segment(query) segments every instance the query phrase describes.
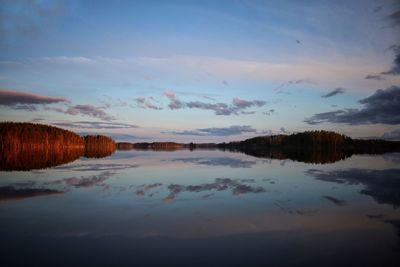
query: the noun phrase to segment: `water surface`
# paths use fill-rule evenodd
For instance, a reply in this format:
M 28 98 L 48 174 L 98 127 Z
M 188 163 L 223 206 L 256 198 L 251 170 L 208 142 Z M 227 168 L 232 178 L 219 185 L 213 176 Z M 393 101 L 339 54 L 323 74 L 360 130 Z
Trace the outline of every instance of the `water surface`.
M 239 153 L 206 150 L 163 152 L 130 150 L 120 151 L 104 159 L 79 159 L 70 163 L 50 168 L 30 171 L 0 172 L 0 256 L 5 266 L 37 265 L 44 266 L 227 266 L 296 266 L 311 265 L 396 266 L 400 253 L 400 154 L 368 155 L 354 155 L 349 158 L 329 164 L 315 164 L 284 160 L 258 158 Z

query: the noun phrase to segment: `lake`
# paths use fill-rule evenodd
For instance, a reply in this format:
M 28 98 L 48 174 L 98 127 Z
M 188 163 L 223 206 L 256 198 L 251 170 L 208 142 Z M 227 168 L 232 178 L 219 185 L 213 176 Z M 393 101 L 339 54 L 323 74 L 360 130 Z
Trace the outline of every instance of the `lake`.
M 400 253 L 400 153 L 377 155 L 356 155 L 328 164 L 316 164 L 285 160 L 252 157 L 241 153 L 215 150 L 142 151 L 131 150 L 116 152 L 109 157 L 98 159 L 80 158 L 72 162 L 50 168 L 27 171 L 0 171 L 0 234 L 2 266 L 254 266 L 396 266 Z

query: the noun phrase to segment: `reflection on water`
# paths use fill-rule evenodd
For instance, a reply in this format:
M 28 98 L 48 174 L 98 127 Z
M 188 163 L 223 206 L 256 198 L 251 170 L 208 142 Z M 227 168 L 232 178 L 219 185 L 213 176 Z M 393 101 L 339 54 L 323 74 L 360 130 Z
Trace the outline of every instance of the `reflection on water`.
M 48 169 L 25 172 L 0 172 L 0 255 L 5 266 L 37 265 L 44 266 L 113 266 L 320 266 L 396 266 L 400 251 L 400 154 L 368 155 L 353 156 L 333 164 L 315 165 L 294 161 L 252 157 L 244 154 L 219 151 L 183 150 L 173 152 L 133 151 L 118 151 L 110 157 L 99 159 L 81 158 L 73 162 Z
M 2 151 L 0 158 L 0 170 L 18 170 L 25 171 L 23 170 L 41 169 L 59 165 L 71 162 L 77 159 L 82 155 L 84 151 L 82 147 L 81 148 L 71 149 L 65 149 L 57 150 L 53 149 L 33 150 L 28 149 L 23 151 L 18 152 L 6 151 Z
M 253 149 L 251 147 L 242 149 L 239 151 L 248 155 L 265 158 L 278 159 L 283 160 L 288 159 L 301 162 L 318 164 L 322 164 L 333 163 L 338 161 L 343 160 L 353 155 L 353 151 L 341 150 L 315 149 L 312 148 L 308 149 L 301 148 L 299 149 Z
M 362 194 L 368 195 L 374 198 L 379 203 L 386 204 L 390 204 L 397 208 L 400 204 L 400 169 L 386 169 L 382 170 L 360 169 L 337 170 L 329 171 L 324 171 L 311 169 L 306 172 L 319 180 L 343 184 L 361 184 L 365 186 L 360 192 Z
M 100 158 L 110 156 L 116 149 L 104 148 L 89 148 L 77 147 L 75 148 L 51 149 L 25 149 L 20 151 L 10 150 L 11 151 L 2 150 L 0 156 L 0 170 L 9 171 L 15 170 L 20 171 L 26 171 L 36 169 L 42 169 L 57 166 L 77 160 L 79 157 L 84 156 L 90 158 Z

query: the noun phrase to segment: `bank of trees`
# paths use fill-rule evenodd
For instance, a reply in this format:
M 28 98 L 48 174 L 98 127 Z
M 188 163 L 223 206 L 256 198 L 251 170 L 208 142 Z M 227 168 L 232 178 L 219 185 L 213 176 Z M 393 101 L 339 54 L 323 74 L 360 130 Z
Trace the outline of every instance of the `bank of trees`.
M 53 149 L 76 148 L 84 148 L 84 141 L 80 136 L 70 131 L 52 126 L 40 124 L 28 123 L 2 122 L 4 123 L 0 123 L 0 146 L 2 150 L 7 150 L 18 151 L 28 149 L 35 149 L 37 150 L 50 148 Z
M 102 157 L 110 155 L 115 151 L 116 147 L 115 142 L 109 137 L 98 135 L 91 135 L 82 137 L 75 133 L 67 130 L 52 126 L 40 124 L 28 123 L 0 122 L 0 170 L 26 170 L 42 168 L 54 166 L 66 163 L 75 160 L 81 156 L 92 157 Z

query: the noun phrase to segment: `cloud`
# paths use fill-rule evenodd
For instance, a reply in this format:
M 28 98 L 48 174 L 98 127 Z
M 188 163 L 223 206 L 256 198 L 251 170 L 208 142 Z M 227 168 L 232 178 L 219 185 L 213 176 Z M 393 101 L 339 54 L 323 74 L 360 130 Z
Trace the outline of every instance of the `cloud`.
M 275 109 L 270 109 L 269 111 L 263 112 L 261 113 L 268 116 L 275 112 Z
M 261 107 L 265 105 L 266 103 L 266 101 L 255 100 L 251 101 L 244 100 L 239 98 L 235 97 L 232 102 L 233 102 L 233 105 L 241 109 L 249 108 L 250 107 L 254 106 Z
M 102 107 L 98 107 L 91 105 L 74 105 L 76 106 L 71 106 L 65 111 L 63 113 L 71 115 L 80 115 L 92 117 L 101 119 L 106 121 L 110 121 L 115 119 L 107 114 L 103 109 Z
M 10 107 L 14 109 L 20 109 L 32 111 L 37 111 L 37 105 L 43 105 L 43 109 L 49 111 L 53 111 L 70 115 L 80 115 L 92 117 L 101 119 L 107 121 L 114 120 L 114 118 L 109 115 L 104 111 L 104 107 L 98 107 L 91 105 L 77 105 L 71 106 L 70 104 L 66 110 L 62 108 L 58 107 L 44 106 L 50 104 L 65 103 L 69 103 L 69 101 L 62 97 L 57 97 L 43 96 L 24 92 L 20 92 L 11 90 L 0 90 L 0 105 L 6 106 Z
M 180 109 L 184 107 L 185 105 L 186 104 L 177 99 L 174 92 L 168 90 L 164 92 L 164 94 L 168 99 L 169 97 L 170 102 L 168 106 L 169 108 L 173 110 L 174 109 Z
M 343 94 L 345 91 L 345 89 L 341 88 L 337 88 L 335 89 L 334 89 L 326 94 L 321 96 L 321 97 L 326 98 L 328 98 L 334 96 L 338 94 Z
M 81 128 L 102 129 L 117 129 L 134 128 L 138 128 L 138 126 L 136 125 L 126 123 L 110 122 L 103 122 L 83 121 L 77 121 L 73 122 L 50 122 L 50 124 L 61 127 L 77 128 Z
M 336 123 L 343 123 L 352 125 L 371 124 L 379 123 L 386 124 L 400 124 L 400 87 L 396 86 L 392 86 L 384 90 L 382 89 L 377 90 L 374 94 L 364 99 L 358 101 L 365 106 L 361 109 L 347 109 L 315 114 L 310 118 L 305 119 L 305 122 L 312 125 L 325 122 Z
M 195 102 L 189 102 L 187 103 L 187 107 L 192 108 L 207 110 L 211 110 L 214 111 L 216 115 L 230 115 L 237 112 L 237 108 L 233 108 L 224 103 L 214 103 L 216 104 L 202 102 L 198 101 L 193 101 Z
M 400 206 L 400 169 L 389 169 L 381 170 L 359 169 L 338 170 L 330 171 L 324 171 L 313 169 L 311 169 L 306 172 L 309 175 L 314 177 L 318 180 L 336 183 L 354 185 L 360 184 L 366 187 L 359 192 L 362 194 L 370 196 L 375 199 L 378 203 L 385 204 L 390 204 L 396 207 Z
M 235 126 L 216 128 L 202 128 L 194 130 L 177 131 L 163 132 L 162 133 L 172 134 L 177 135 L 181 135 L 202 136 L 226 136 L 237 135 L 245 133 L 253 133 L 257 132 L 257 130 L 248 125 L 233 125 Z
M 199 101 L 195 101 L 185 102 L 179 100 L 176 96 L 174 92 L 170 91 L 165 91 L 164 94 L 170 100 L 169 107 L 171 110 L 178 109 L 186 108 L 197 109 L 210 110 L 214 111 L 216 115 L 233 115 L 231 114 L 237 115 L 241 114 L 245 115 L 254 114 L 254 111 L 242 111 L 245 109 L 252 107 L 261 107 L 265 105 L 267 101 L 256 100 L 250 101 L 241 99 L 237 97 L 233 98 L 232 104 L 220 103 L 208 103 Z
M 393 45 L 389 48 L 395 53 L 395 58 L 393 61 L 391 69 L 387 71 L 383 72 L 382 73 L 382 74 L 389 75 L 400 75 L 400 45 Z
M 381 80 L 385 80 L 384 79 L 382 76 L 378 75 L 368 75 L 364 78 L 367 79 Z
M 19 109 L 36 110 L 36 107 L 33 105 L 44 105 L 57 103 L 64 102 L 68 102 L 67 99 L 60 97 L 56 97 L 44 96 L 28 93 L 11 90 L 6 90 L 0 89 L 0 105 L 7 106 L 12 108 Z
M 159 107 L 156 105 L 152 103 L 144 97 L 137 97 L 136 99 L 135 97 L 136 104 L 140 107 L 146 109 L 162 110 L 164 108 Z M 149 98 L 153 100 L 155 99 L 153 98 Z
M 382 136 L 381 138 L 387 140 L 396 141 L 400 141 L 400 129 L 396 129 L 394 130 L 389 132 L 385 132 Z

